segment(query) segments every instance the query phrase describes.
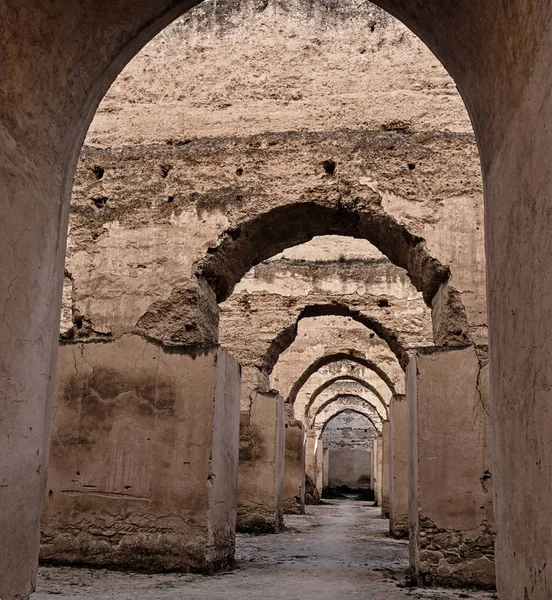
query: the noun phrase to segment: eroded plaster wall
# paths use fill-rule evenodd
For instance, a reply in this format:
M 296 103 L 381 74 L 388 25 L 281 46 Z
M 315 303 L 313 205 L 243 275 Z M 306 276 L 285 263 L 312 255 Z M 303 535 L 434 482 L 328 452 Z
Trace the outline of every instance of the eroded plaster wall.
M 378 435 L 373 425 L 367 417 L 351 410 L 346 410 L 328 422 L 324 430 L 323 438 L 324 442 L 324 450 L 328 452 L 328 486 L 333 487 L 346 486 L 353 489 L 370 489 L 372 473 L 372 440 Z
M 42 561 L 159 571 L 172 570 L 211 570 L 231 563 L 233 557 L 236 515 L 240 374 L 239 364 L 223 350 L 215 350 L 193 357 L 177 353 L 170 353 L 138 336 L 126 335 L 109 344 L 74 344 L 62 346 L 54 416 L 48 486 L 42 524 Z
M 374 203 L 416 235 L 425 238 L 430 254 L 453 269 L 453 283 L 467 308 L 470 336 L 485 335 L 481 188 L 476 148 L 463 106 L 448 75 L 420 42 L 402 26 L 371 5 L 351 4 L 329 9 L 322 3 L 297 2 L 291 7 L 273 1 L 262 9 L 255 1 L 219 4 L 205 3 L 167 29 L 128 65 L 103 101 L 88 134 L 77 172 L 70 221 L 63 331 L 67 336 L 116 336 L 133 329 L 155 300 L 165 299 L 191 276 L 194 261 L 202 257 L 224 229 L 239 231 L 240 222 L 270 208 L 302 201 L 351 206 L 357 211 Z

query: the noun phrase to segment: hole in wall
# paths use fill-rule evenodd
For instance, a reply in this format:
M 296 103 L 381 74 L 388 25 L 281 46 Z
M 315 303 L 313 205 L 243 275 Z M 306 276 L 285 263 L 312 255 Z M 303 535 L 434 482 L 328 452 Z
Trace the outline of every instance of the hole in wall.
M 172 165 L 160 165 L 161 176 L 162 178 L 166 178 L 169 174 L 172 168 Z
M 98 208 L 103 208 L 107 204 L 108 198 L 105 196 L 95 196 L 91 198 L 92 203 Z
M 242 176 L 244 172 L 244 169 L 242 167 L 238 167 L 240 168 L 237 168 L 236 173 L 237 176 Z
M 335 161 L 331 159 L 326 159 L 328 160 L 325 160 L 321 163 L 323 168 L 326 173 L 330 175 L 334 175 L 336 168 L 336 163 Z
M 97 180 L 101 180 L 103 177 L 105 172 L 104 168 L 98 165 L 96 165 L 91 168 L 91 170 Z

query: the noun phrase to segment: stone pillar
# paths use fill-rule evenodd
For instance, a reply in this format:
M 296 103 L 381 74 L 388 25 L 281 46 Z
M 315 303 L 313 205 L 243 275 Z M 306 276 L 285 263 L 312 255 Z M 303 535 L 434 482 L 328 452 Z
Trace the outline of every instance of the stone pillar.
M 381 501 L 382 515 L 385 518 L 389 518 L 390 475 L 390 443 L 389 420 L 382 421 L 382 448 L 381 471 L 382 484 L 381 485 L 382 503 Z
M 314 484 L 316 480 L 316 434 L 312 431 L 307 431 L 306 435 L 305 446 L 305 472 L 306 476 L 310 478 Z
M 374 441 L 373 447 L 374 481 L 374 492 L 376 505 L 381 507 L 383 500 L 383 483 L 382 479 L 383 456 L 382 458 L 383 441 L 380 433 Z
M 407 402 L 408 406 L 410 567 L 413 578 L 422 583 L 452 586 L 472 585 L 491 588 L 495 583 L 494 562 L 494 546 L 490 438 L 490 409 L 487 359 L 483 352 L 473 347 L 457 349 L 437 348 L 419 349 L 413 355 L 407 368 Z
M 285 456 L 284 479 L 284 499 L 283 501 L 284 513 L 291 514 L 304 514 L 305 510 L 305 443 L 304 426 L 300 421 L 294 420 L 289 420 L 285 425 Z
M 372 440 L 371 455 L 371 463 L 370 486 L 374 492 L 374 499 L 377 505 L 376 490 L 376 472 L 377 450 L 377 436 Z
M 228 564 L 233 560 L 235 532 L 239 427 L 240 365 L 221 348 L 192 356 L 164 349 L 135 335 L 126 335 L 112 342 L 64 345 L 60 348 L 56 401 L 53 420 L 50 466 L 44 512 L 41 556 L 44 561 L 155 571 L 178 570 L 210 571 Z
M 318 452 L 317 433 L 313 430 L 307 430 L 305 444 L 305 504 L 318 504 L 320 500 L 317 485 L 317 450 Z
M 329 483 L 329 449 L 324 447 L 323 452 L 323 487 L 327 487 Z
M 323 487 L 323 477 L 324 455 L 324 450 L 323 437 L 321 436 L 317 438 L 316 451 L 316 461 L 315 466 L 316 486 L 319 496 L 321 496 Z
M 390 454 L 389 466 L 390 495 L 389 509 L 390 531 L 393 536 L 401 538 L 408 536 L 408 466 L 407 462 L 408 454 L 407 450 L 408 446 L 408 420 L 406 395 L 394 395 L 391 400 L 390 407 L 390 440 L 389 444 Z
M 258 392 L 252 392 L 249 411 L 241 413 L 240 428 L 240 445 L 238 477 L 238 493 L 237 526 L 238 531 L 278 533 L 283 527 L 283 496 L 285 451 L 284 424 L 284 402 L 277 392 Z

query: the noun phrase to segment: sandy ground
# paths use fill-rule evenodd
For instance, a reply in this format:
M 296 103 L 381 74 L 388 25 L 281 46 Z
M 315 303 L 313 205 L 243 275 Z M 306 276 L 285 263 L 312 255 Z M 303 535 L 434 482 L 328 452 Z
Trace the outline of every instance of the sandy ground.
M 54 596 L 60 600 L 77 598 L 131 600 L 142 598 L 150 600 L 192 600 L 199 599 L 220 600 L 249 599 L 324 600 L 343 598 L 350 600 L 385 600 L 414 599 L 438 600 L 459 599 L 491 599 L 497 597 L 490 593 L 434 589 L 411 589 L 399 587 L 407 566 L 408 542 L 391 539 L 387 534 L 388 521 L 379 518 L 379 510 L 366 503 L 349 501 L 333 501 L 322 506 L 310 507 L 306 516 L 287 516 L 287 530 L 279 535 L 255 536 L 239 536 L 237 543 L 237 566 L 235 570 L 210 577 L 195 575 L 147 575 L 72 568 L 40 568 L 34 600 L 49 600 Z

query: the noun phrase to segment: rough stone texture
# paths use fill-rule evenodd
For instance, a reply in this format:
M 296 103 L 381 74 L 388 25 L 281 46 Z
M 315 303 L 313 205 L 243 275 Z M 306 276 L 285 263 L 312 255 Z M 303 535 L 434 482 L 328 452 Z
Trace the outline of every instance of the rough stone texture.
M 469 585 L 492 587 L 495 583 L 494 554 L 494 521 L 493 512 L 488 365 L 485 350 L 468 347 L 460 349 L 420 349 L 412 357 L 407 370 L 407 393 L 409 428 L 409 459 L 410 485 L 409 514 L 411 571 L 416 580 L 426 583 L 456 586 Z
M 278 533 L 283 527 L 285 440 L 284 404 L 282 398 L 276 392 L 270 393 L 256 392 L 252 398 L 249 412 L 241 412 L 240 433 L 240 444 L 238 478 L 238 496 L 237 525 L 238 531 L 263 532 Z
M 323 488 L 327 487 L 329 484 L 329 450 L 328 448 L 324 448 L 323 459 Z
M 310 429 L 305 431 L 305 480 L 306 484 L 305 503 L 308 504 L 318 503 L 320 496 L 320 491 L 317 486 L 317 475 L 319 467 L 318 459 L 319 455 L 319 448 L 323 443 L 314 430 Z
M 315 458 L 315 483 L 318 493 L 320 500 L 322 496 L 324 474 L 324 441 L 321 435 L 317 440 Z
M 238 447 L 239 364 L 223 350 L 215 350 L 193 357 L 177 353 L 169 353 L 137 336 L 126 335 L 111 343 L 62 345 L 55 409 L 47 496 L 42 523 L 42 560 L 51 563 L 70 563 L 120 567 L 151 571 L 194 570 L 209 571 L 232 562 L 234 549 Z
M 382 436 L 380 434 L 373 442 L 372 456 L 373 458 L 373 476 L 374 480 L 373 484 L 375 497 L 375 505 L 381 507 L 383 500 L 383 443 Z
M 313 147 L 320 154 L 325 140 L 313 138 L 312 143 L 289 134 L 280 140 L 242 138 L 228 142 L 209 143 L 193 142 L 181 147 L 87 150 L 77 175 L 66 269 L 74 280 L 73 309 L 90 322 L 94 331 L 116 335 L 134 328 L 151 309 L 154 302 L 166 299 L 165 310 L 182 311 L 178 304 L 185 303 L 190 279 L 195 271 L 207 279 L 220 301 L 226 299 L 237 282 L 254 264 L 277 253 L 288 246 L 306 242 L 316 235 L 335 234 L 369 238 L 409 273 L 429 304 L 442 284 L 448 280 L 448 269 L 436 263 L 435 283 L 419 278 L 431 273 L 435 259 L 428 254 L 420 238 L 408 239 L 412 234 L 383 208 L 384 199 L 368 186 L 357 183 L 368 175 L 362 168 L 325 179 L 281 178 L 287 156 L 294 156 L 294 169 L 307 170 L 317 158 L 305 155 L 303 166 L 297 164 L 305 150 Z M 349 156 L 335 157 L 352 166 L 361 146 L 370 154 L 364 159 L 378 172 L 390 168 L 389 145 L 400 143 L 384 139 L 390 134 L 366 134 L 355 140 L 356 132 L 331 132 L 326 151 L 349 147 Z M 476 189 L 460 189 L 453 192 L 463 199 L 453 209 L 464 216 L 466 231 L 443 230 L 435 244 L 477 248 L 479 242 L 469 237 L 480 228 L 480 198 L 475 200 Z M 481 337 L 482 309 L 477 307 L 449 327 L 449 343 L 458 343 Z M 411 151 L 397 159 L 396 171 L 387 176 L 404 177 L 405 163 L 422 154 L 440 157 L 453 151 L 448 140 L 430 140 L 434 147 Z M 237 183 L 228 163 L 235 165 L 249 144 L 257 147 L 256 160 L 267 164 L 251 167 L 251 181 Z M 215 206 L 210 206 L 207 167 L 224 160 L 222 171 L 230 179 L 211 183 L 216 200 Z M 430 223 L 453 223 L 456 215 L 440 214 L 448 204 L 427 200 Z M 159 164 L 171 163 L 171 185 L 177 190 L 168 195 L 173 199 L 183 187 L 187 197 L 167 203 L 166 183 L 159 173 Z M 451 177 L 450 168 L 434 174 L 438 162 L 427 170 L 435 180 L 423 181 L 424 193 L 411 193 L 415 197 L 427 197 L 427 190 L 439 188 L 438 180 Z M 124 310 L 111 306 L 110 298 L 118 297 L 123 290 L 130 300 Z M 99 181 L 87 181 L 94 166 L 101 163 L 107 174 Z M 401 219 L 406 219 L 409 202 L 401 198 L 396 209 Z M 478 296 L 472 288 L 461 297 L 472 302 Z M 100 209 L 95 206 L 97 195 L 109 199 Z M 176 337 L 178 333 L 161 327 L 164 337 Z M 393 184 L 399 189 L 412 185 L 410 181 Z M 447 263 L 452 261 L 452 249 L 446 249 Z M 93 294 L 101 281 L 102 295 Z M 152 242 L 160 237 L 166 240 L 161 245 Z M 427 228 L 428 237 L 438 228 Z M 483 281 L 481 259 L 479 285 Z M 205 192 L 192 191 L 200 185 Z M 128 246 L 137 249 L 130 256 Z M 288 225 L 295 222 L 298 231 Z M 371 155 L 378 148 L 381 155 Z M 460 263 L 454 272 L 463 270 Z
M 373 425 L 367 417 L 353 409 L 346 408 L 327 422 L 323 433 L 325 448 L 336 450 L 345 448 L 354 449 L 371 450 L 372 440 L 378 434 Z
M 381 469 L 382 483 L 381 487 L 382 487 L 381 503 L 382 515 L 385 518 L 389 518 L 390 508 L 390 462 L 391 458 L 390 451 L 390 425 L 388 420 L 382 422 L 382 428 L 381 432 L 382 436 L 382 464 Z
M 390 429 L 390 458 L 389 462 L 390 500 L 389 509 L 390 531 L 393 536 L 400 538 L 409 536 L 408 509 L 409 482 L 408 477 L 408 414 L 406 396 L 402 395 L 394 395 L 391 400 L 389 421 Z
M 371 451 L 372 441 L 377 434 L 375 428 L 367 417 L 351 410 L 345 410 L 330 420 L 325 427 L 323 435 L 325 456 L 327 455 L 327 464 L 324 471 L 328 473 L 328 480 L 326 484 L 332 487 L 347 486 L 353 489 L 371 489 L 372 461 Z
M 386 522 L 379 517 L 379 511 L 365 502 L 341 501 L 325 501 L 324 505 L 309 508 L 306 516 L 287 516 L 289 528 L 278 536 L 237 536 L 236 559 L 240 569 L 209 578 L 198 575 L 165 574 L 151 575 L 87 569 L 40 568 L 36 600 L 75 600 L 76 595 L 83 600 L 126 600 L 137 597 L 153 600 L 242 600 L 246 594 L 255 599 L 277 600 L 301 598 L 323 600 L 332 600 L 343 597 L 353 600 L 447 600 L 497 600 L 493 593 L 469 590 L 419 589 L 414 590 L 396 584 L 403 580 L 408 563 L 406 543 L 386 536 Z
M 301 422 L 294 420 L 288 420 L 285 425 L 285 457 L 284 480 L 284 513 L 289 514 L 304 514 L 305 508 L 305 440 L 304 427 Z
M 341 262 L 336 257 L 310 272 L 302 264 L 277 263 L 260 266 L 245 290 L 226 302 L 220 340 L 245 365 L 269 374 L 279 354 L 293 342 L 299 320 L 324 315 L 355 321 L 378 335 L 360 349 L 393 391 L 400 390 L 408 349 L 431 341 L 432 331 L 429 306 L 440 295 L 432 326 L 444 343 L 465 343 L 485 335 L 483 257 L 481 250 L 481 190 L 476 149 L 460 103 L 446 98 L 452 82 L 429 55 L 422 62 L 432 66 L 445 93 L 440 99 L 451 110 L 449 131 L 443 131 L 443 121 L 419 116 L 419 129 L 411 122 L 396 123 L 384 105 L 370 126 L 358 100 L 348 103 L 345 116 L 327 126 L 317 117 L 306 127 L 266 112 L 264 121 L 255 116 L 244 127 L 223 126 L 230 117 L 246 122 L 261 102 L 282 108 L 299 101 L 308 114 L 320 110 L 320 92 L 342 86 L 342 74 L 330 72 L 323 87 L 315 83 L 303 43 L 286 43 L 304 29 L 302 4 L 287 12 L 277 3 L 260 12 L 252 3 L 231 3 L 222 9 L 208 4 L 167 30 L 130 64 L 104 101 L 81 156 L 74 188 L 67 261 L 71 308 L 64 307 L 64 324 L 72 314 L 72 326 L 62 331 L 64 338 L 113 341 L 133 331 L 159 344 L 199 352 L 218 340 L 216 301 L 226 300 L 242 276 L 253 266 L 287 248 L 323 234 L 338 234 L 370 240 L 381 252 L 365 249 L 339 276 L 349 278 L 348 295 L 335 273 Z M 421 53 L 420 43 L 373 6 L 362 14 L 378 29 L 377 36 L 363 34 L 359 24 L 335 13 L 329 20 L 320 4 L 307 16 L 320 32 L 311 49 L 330 47 L 347 32 L 366 38 L 361 56 L 369 49 L 373 60 L 360 59 L 364 70 L 386 76 L 389 94 L 379 97 L 384 104 L 416 76 L 418 64 L 408 58 L 414 47 Z M 231 82 L 218 90 L 203 110 L 188 94 L 158 96 L 160 88 L 189 86 L 204 71 L 203 83 L 221 73 L 219 64 L 205 58 L 227 52 L 244 59 Z M 297 64 L 294 75 L 299 94 L 273 96 L 272 84 L 260 85 L 247 70 L 267 66 L 252 55 L 272 49 L 275 39 L 283 40 L 270 77 L 288 79 L 288 64 Z M 282 293 L 268 293 L 262 271 L 303 270 L 304 292 L 287 302 Z M 351 328 L 356 344 L 322 342 L 294 363 L 305 368 L 318 358 L 358 348 L 361 340 Z M 359 64 L 341 44 L 350 72 L 356 74 Z M 270 37 L 270 42 L 251 34 L 252 21 Z M 320 446 L 312 482 L 320 486 Z M 422 95 L 435 95 L 435 81 L 421 86 Z M 242 407 L 256 388 L 242 387 Z M 449 298 L 457 300 L 459 311 L 450 310 Z M 398 78 L 388 77 L 391 63 Z M 379 283 L 372 292 L 365 281 Z M 298 378 L 289 371 L 289 383 Z M 289 350 L 297 358 L 297 346 Z
M 161 304 L 167 313 L 182 314 L 192 272 L 201 272 L 223 300 L 249 267 L 280 250 L 326 232 L 369 238 L 406 270 L 429 304 L 452 268 L 451 290 L 466 302 L 466 314 L 448 329 L 452 342 L 480 336 L 485 329 L 481 189 L 477 152 L 465 111 L 449 77 L 436 60 L 407 30 L 371 5 L 355 5 L 356 17 L 321 4 L 285 6 L 275 1 L 260 12 L 254 2 L 231 2 L 221 7 L 208 3 L 164 32 L 128 66 L 107 95 L 91 127 L 77 173 L 72 209 L 67 270 L 72 280 L 72 313 L 90 325 L 87 330 L 115 335 L 152 321 L 149 313 Z M 163 343 L 197 343 L 185 330 L 170 331 L 176 324 L 169 318 L 151 333 Z M 340 69 L 324 69 L 319 62 L 321 52 Z M 228 82 L 226 56 L 239 65 Z M 344 43 L 345 35 L 353 35 L 359 47 Z M 125 307 L 112 303 L 124 291 Z M 336 92 L 342 100 L 338 112 L 333 104 Z M 311 32 L 306 47 L 299 32 Z M 337 166 L 331 174 L 326 167 L 328 159 Z M 209 321 L 210 312 L 198 322 Z M 445 113 L 434 110 L 437 102 Z
M 337 334 L 343 343 L 354 339 L 355 330 L 363 341 L 369 337 L 380 345 L 381 361 L 392 369 L 391 376 L 402 369 L 396 362 L 405 364 L 407 348 L 432 343 L 431 319 L 429 310 L 408 279 L 405 271 L 394 266 L 369 243 L 336 236 L 324 236 L 311 243 L 302 245 L 283 255 L 254 267 L 240 283 L 231 297 L 221 305 L 221 344 L 231 349 L 243 365 L 254 365 L 270 374 L 279 359 L 285 360 L 285 352 L 292 344 L 310 360 L 314 357 L 315 347 L 301 347 L 302 339 L 308 331 L 314 346 L 327 343 L 327 326 L 339 330 Z M 312 339 L 315 334 L 313 321 L 320 323 L 319 340 Z
M 300 399 L 306 394 L 302 387 L 306 385 L 309 377 L 328 363 L 343 360 L 356 361 L 361 365 L 368 367 L 378 380 L 377 384 L 371 376 L 369 380 L 382 398 L 386 397 L 386 388 L 394 390 L 404 385 L 404 372 L 396 358 L 386 345 L 367 328 L 344 317 L 316 317 L 301 322 L 298 337 L 281 356 L 271 377 L 271 385 L 278 388 L 284 397 L 298 406 L 306 403 Z

